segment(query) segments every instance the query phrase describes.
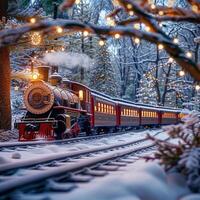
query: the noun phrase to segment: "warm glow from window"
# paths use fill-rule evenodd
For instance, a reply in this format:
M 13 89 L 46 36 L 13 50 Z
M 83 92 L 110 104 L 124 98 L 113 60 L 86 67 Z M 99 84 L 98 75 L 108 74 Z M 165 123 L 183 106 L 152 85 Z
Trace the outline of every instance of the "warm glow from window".
M 84 97 L 84 95 L 83 90 L 79 90 L 79 99 L 82 101 Z

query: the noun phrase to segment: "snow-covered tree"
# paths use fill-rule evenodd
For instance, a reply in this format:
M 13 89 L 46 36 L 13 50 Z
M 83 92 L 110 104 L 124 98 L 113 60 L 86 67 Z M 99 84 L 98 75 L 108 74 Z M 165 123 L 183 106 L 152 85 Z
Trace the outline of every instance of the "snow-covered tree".
M 117 83 L 116 74 L 113 66 L 112 65 L 110 58 L 110 54 L 108 50 L 106 45 L 99 47 L 99 48 L 96 55 L 96 61 L 93 68 L 91 69 L 90 74 L 90 87 L 96 90 L 109 95 L 113 96 L 117 96 L 118 92 L 118 87 Z

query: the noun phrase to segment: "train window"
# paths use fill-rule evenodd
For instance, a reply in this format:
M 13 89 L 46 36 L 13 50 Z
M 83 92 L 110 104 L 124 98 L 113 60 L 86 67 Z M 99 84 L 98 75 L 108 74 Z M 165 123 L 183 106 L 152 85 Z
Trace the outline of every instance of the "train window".
M 97 110 L 97 106 L 95 106 L 95 113 Z
M 103 112 L 103 104 L 101 102 L 101 112 Z

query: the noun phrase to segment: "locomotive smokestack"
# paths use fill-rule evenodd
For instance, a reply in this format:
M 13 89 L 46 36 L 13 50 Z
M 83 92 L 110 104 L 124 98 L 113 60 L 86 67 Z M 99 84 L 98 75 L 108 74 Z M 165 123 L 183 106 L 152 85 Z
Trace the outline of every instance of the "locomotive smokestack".
M 47 66 L 39 66 L 41 67 L 37 67 L 40 77 L 40 79 L 46 82 L 48 82 L 49 76 L 49 67 Z

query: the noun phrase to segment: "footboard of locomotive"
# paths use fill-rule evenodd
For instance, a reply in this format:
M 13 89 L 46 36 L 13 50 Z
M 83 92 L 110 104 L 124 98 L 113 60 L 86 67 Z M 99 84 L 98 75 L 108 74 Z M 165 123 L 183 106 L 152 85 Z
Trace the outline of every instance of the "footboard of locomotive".
M 28 141 L 45 139 L 46 140 L 54 140 L 56 137 L 54 129 L 57 128 L 58 124 L 57 121 L 52 118 L 53 119 L 23 119 L 18 122 L 15 123 L 15 127 L 19 130 L 19 141 Z

